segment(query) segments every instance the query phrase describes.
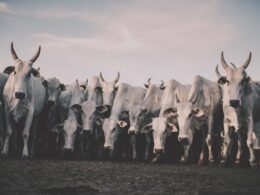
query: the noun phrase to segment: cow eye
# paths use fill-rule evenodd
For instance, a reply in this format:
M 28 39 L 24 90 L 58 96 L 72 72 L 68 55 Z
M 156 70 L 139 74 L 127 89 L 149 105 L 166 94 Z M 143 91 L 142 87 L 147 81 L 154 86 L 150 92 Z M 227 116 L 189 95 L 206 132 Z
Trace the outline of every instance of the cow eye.
M 18 74 L 16 72 L 16 71 L 14 71 L 14 75 Z

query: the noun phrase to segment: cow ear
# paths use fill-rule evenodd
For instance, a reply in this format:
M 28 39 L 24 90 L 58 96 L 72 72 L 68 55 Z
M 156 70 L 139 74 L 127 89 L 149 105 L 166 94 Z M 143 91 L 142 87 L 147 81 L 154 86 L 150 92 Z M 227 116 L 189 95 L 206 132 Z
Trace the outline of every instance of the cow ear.
M 194 109 L 194 111 L 195 117 L 199 118 L 203 116 L 204 116 L 204 114 L 203 110 L 202 110 L 198 108 Z
M 148 84 L 144 84 L 144 86 L 147 90 L 149 87 L 149 85 Z
M 165 110 L 163 114 L 163 117 L 167 118 L 173 116 L 177 116 L 177 109 L 175 108 L 169 108 Z
M 145 126 L 141 129 L 140 133 L 146 134 L 152 131 L 152 123 L 149 124 Z
M 48 87 L 48 81 L 47 80 L 43 80 L 42 83 L 44 87 Z
M 104 121 L 102 118 L 98 117 L 94 117 L 94 119 L 93 119 L 97 126 L 102 126 L 103 125 L 103 121 Z
M 251 80 L 252 79 L 248 76 L 247 76 L 243 79 L 242 83 L 243 81 L 243 84 L 246 84 L 250 82 Z
M 85 90 L 86 89 L 86 85 L 83 84 L 79 86 Z
M 59 88 L 61 91 L 65 91 L 66 89 L 66 87 L 62 82 L 59 86 Z
M 9 66 L 5 68 L 3 72 L 4 73 L 9 75 L 15 70 L 15 66 Z
M 128 123 L 126 121 L 122 120 L 121 120 L 117 122 L 118 126 L 122 128 L 123 128 L 127 127 Z
M 173 123 L 168 122 L 167 125 L 170 132 L 171 133 L 177 133 L 178 131 L 178 130 L 177 126 Z
M 223 76 L 219 78 L 217 82 L 222 85 L 226 83 L 227 81 L 226 77 L 224 76 Z
M 60 124 L 59 124 L 55 126 L 52 128 L 52 132 L 56 133 L 60 133 L 63 129 L 64 125 L 64 123 Z

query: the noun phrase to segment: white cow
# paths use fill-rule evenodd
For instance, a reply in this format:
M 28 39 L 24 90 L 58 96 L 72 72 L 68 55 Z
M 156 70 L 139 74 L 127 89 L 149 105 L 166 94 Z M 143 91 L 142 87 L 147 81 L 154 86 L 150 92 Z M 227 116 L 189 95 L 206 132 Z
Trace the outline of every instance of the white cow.
M 19 59 L 13 47 L 13 42 L 11 45 L 11 53 L 13 58 L 15 62 L 15 69 L 9 77 L 4 89 L 4 102 L 5 106 L 6 126 L 6 134 L 4 146 L 2 152 L 3 156 L 7 154 L 9 149 L 9 140 L 12 133 L 18 130 L 14 128 L 18 122 L 24 121 L 25 124 L 23 128 L 22 135 L 24 143 L 22 157 L 27 158 L 28 156 L 33 157 L 34 149 L 34 144 L 35 140 L 38 117 L 43 108 L 46 96 L 46 91 L 44 87 L 41 79 L 37 77 L 31 76 L 33 63 L 36 61 L 40 54 L 41 46 L 35 55 L 28 61 L 24 61 Z M 29 136 L 32 136 L 32 141 L 30 150 L 28 149 L 29 141 Z M 30 135 L 30 131 L 31 127 L 33 135 Z

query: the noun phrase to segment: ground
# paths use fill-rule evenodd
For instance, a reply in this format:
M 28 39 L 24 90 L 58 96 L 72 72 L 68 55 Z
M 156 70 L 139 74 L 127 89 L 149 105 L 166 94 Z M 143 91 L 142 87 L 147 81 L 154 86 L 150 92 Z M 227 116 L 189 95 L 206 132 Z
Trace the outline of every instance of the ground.
M 86 161 L 71 161 L 37 160 L 26 161 L 18 160 L 0 160 L 0 194 L 8 195 L 11 194 L 44 194 L 48 195 L 59 194 L 65 195 L 82 194 L 248 194 L 246 195 L 260 194 L 260 171 L 257 169 L 246 168 L 200 167 L 193 165 L 159 164 L 144 163 L 122 162 Z

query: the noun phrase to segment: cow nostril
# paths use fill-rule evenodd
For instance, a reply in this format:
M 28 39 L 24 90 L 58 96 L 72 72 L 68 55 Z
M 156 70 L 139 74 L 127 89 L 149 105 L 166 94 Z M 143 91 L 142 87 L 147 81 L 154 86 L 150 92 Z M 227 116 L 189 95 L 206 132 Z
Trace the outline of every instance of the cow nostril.
M 162 153 L 163 151 L 163 149 L 155 149 L 155 153 Z
M 21 92 L 16 92 L 15 94 L 15 98 L 20 99 L 24 99 L 25 97 L 25 93 Z
M 104 146 L 105 151 L 106 150 L 109 150 L 110 148 L 110 146 Z
M 230 100 L 230 106 L 234 108 L 235 108 L 239 107 L 240 103 L 239 100 Z

